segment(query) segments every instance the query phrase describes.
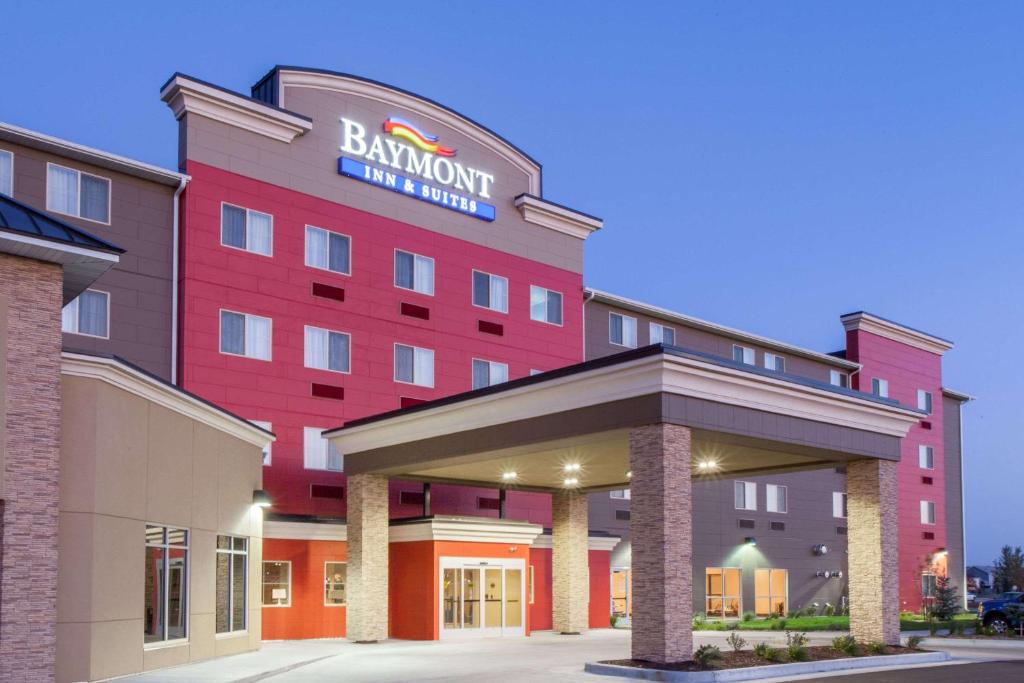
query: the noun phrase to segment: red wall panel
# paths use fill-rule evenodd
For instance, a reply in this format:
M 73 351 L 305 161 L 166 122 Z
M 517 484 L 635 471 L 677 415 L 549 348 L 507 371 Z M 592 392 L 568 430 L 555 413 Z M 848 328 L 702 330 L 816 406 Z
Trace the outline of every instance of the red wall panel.
M 291 607 L 264 607 L 262 611 L 262 636 L 264 640 L 308 639 L 313 638 L 344 637 L 345 631 L 346 608 L 342 606 L 324 606 L 324 564 L 328 561 L 345 561 L 347 557 L 345 542 L 324 541 L 263 539 L 263 561 L 291 561 L 292 585 Z M 252 566 L 249 571 L 261 571 L 260 567 Z

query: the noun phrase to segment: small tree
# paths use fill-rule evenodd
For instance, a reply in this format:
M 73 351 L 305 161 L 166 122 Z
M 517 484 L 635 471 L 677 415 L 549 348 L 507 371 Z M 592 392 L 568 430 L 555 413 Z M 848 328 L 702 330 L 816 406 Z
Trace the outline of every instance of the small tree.
M 931 607 L 931 614 L 936 618 L 940 620 L 947 620 L 951 618 L 960 611 L 961 607 L 958 592 L 956 587 L 951 581 L 948 576 L 943 575 L 936 577 L 934 601 Z
M 1000 556 L 994 563 L 993 578 L 993 587 L 996 592 L 1004 592 L 1012 590 L 1016 587 L 1024 587 L 1024 551 L 1019 547 L 1013 548 L 1007 545 L 1002 548 Z

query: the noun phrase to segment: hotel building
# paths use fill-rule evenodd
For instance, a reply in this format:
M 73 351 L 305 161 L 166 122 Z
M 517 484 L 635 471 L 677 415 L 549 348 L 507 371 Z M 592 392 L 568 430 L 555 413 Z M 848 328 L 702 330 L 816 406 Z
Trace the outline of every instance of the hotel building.
M 846 349 L 817 352 L 583 287 L 584 245 L 603 221 L 545 198 L 540 163 L 494 132 L 439 103 L 381 83 L 318 69 L 275 67 L 246 95 L 177 73 L 160 90 L 178 124 L 179 171 L 160 169 L 11 126 L 0 126 L 0 195 L 23 218 L 0 226 L 5 237 L 51 221 L 65 238 L 76 229 L 116 258 L 82 276 L 65 267 L 61 343 L 49 342 L 63 395 L 50 395 L 66 445 L 47 452 L 61 477 L 47 491 L 62 512 L 35 550 L 68 575 L 35 604 L 53 622 L 36 655 L 6 659 L 28 680 L 93 680 L 258 647 L 261 640 L 342 637 L 358 640 L 514 636 L 551 628 L 568 633 L 610 626 L 610 615 L 634 620 L 634 653 L 660 659 L 683 656 L 649 641 L 652 615 L 686 647 L 691 613 L 721 618 L 833 609 L 873 605 L 863 583 L 886 576 L 871 616 L 854 613 L 855 630 L 891 640 L 891 614 L 927 604 L 939 573 L 963 584 L 960 407 L 969 397 L 943 387 L 940 361 L 952 343 L 868 313 L 845 314 Z M 29 576 L 7 571 L 26 550 L 0 542 L 5 570 L 0 629 L 15 629 L 8 616 Z M 139 600 L 116 605 L 106 582 L 113 550 L 142 560 L 116 567 Z M 8 458 L 2 529 L 19 524 L 17 458 Z M 8 324 L 7 387 L 17 375 L 16 328 Z M 7 391 L 8 454 L 13 451 L 18 394 Z M 135 397 L 105 403 L 82 376 Z M 48 259 L 3 248 L 10 268 Z M 150 401 L 173 415 L 150 418 L 130 401 Z M 685 566 L 682 585 L 665 578 L 669 564 Z M 172 448 L 181 429 L 193 434 L 190 448 Z M 34 679 L 32 662 L 57 661 Z M 89 448 L 70 447 L 85 432 Z M 74 572 L 84 557 L 94 571 Z

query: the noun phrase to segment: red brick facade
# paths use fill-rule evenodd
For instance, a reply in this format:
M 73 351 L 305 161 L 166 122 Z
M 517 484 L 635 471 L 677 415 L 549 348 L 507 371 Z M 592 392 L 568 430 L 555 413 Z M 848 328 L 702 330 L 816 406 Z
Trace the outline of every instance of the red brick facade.
M 61 344 L 62 273 L 61 266 L 0 254 L 0 291 L 8 296 L 6 321 L 7 333 L 6 355 L 5 430 L 3 501 L 0 595 L 0 680 L 23 683 L 53 680 L 56 636 L 57 548 L 61 406 L 60 382 Z

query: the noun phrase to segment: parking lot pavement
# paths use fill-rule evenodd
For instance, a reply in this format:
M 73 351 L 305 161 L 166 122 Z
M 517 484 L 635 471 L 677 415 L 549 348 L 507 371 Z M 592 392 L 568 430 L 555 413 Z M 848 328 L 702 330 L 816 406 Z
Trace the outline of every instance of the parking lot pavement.
M 803 683 L 987 683 L 1014 683 L 1024 680 L 1024 661 L 1007 661 L 1005 662 L 980 662 L 953 664 L 931 667 L 909 668 L 830 676 L 812 676 L 784 679 L 788 681 L 799 681 Z M 774 683 L 783 679 L 773 679 L 759 683 Z

